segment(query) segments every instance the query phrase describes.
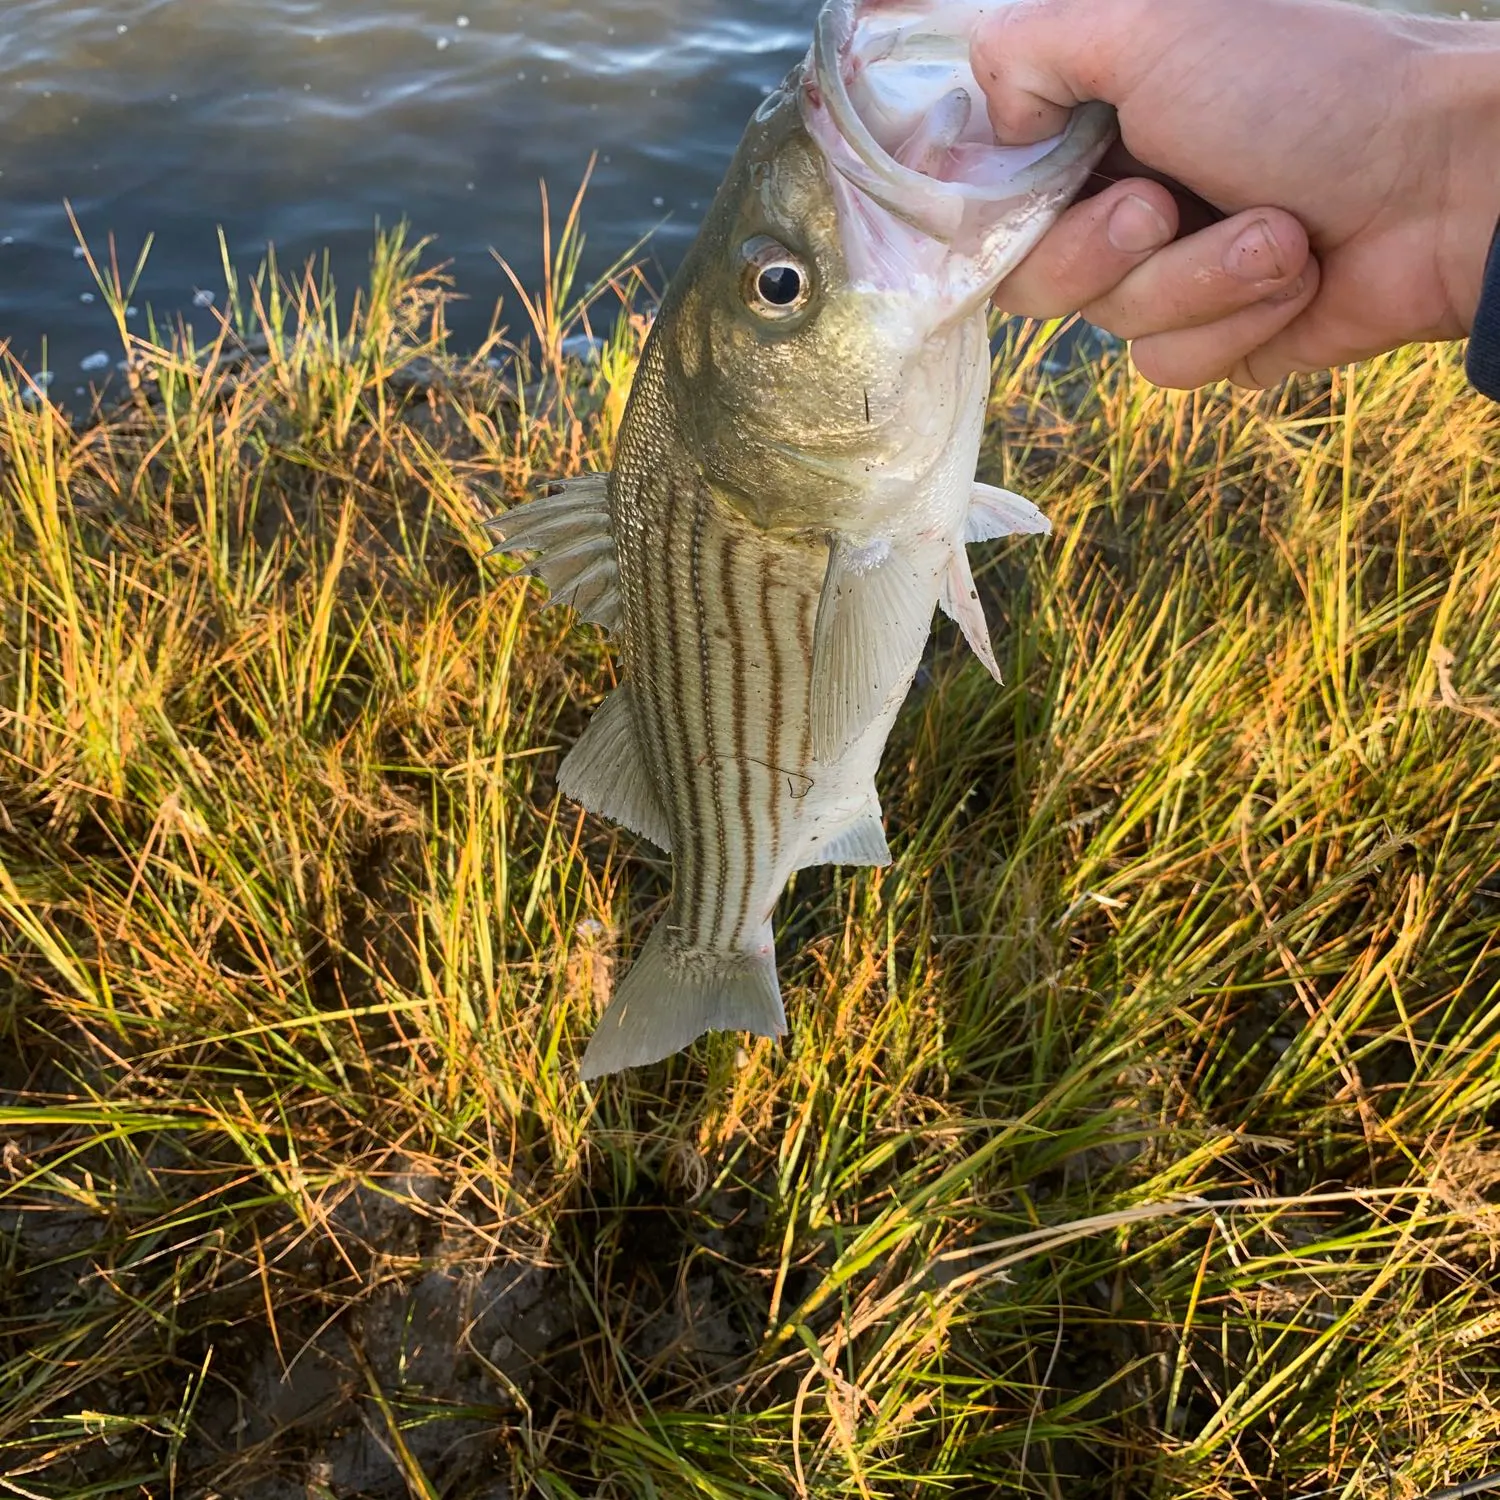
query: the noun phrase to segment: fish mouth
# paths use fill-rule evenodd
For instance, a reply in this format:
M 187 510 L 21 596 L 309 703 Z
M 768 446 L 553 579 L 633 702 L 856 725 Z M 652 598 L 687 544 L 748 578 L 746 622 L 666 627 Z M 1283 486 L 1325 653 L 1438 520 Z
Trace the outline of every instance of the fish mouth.
M 804 123 L 829 165 L 851 280 L 874 290 L 920 292 L 949 316 L 981 307 L 1000 281 L 1024 258 L 1083 184 L 1116 135 L 1115 111 L 1101 102 L 1080 105 L 1062 134 L 1031 146 L 1007 146 L 996 138 L 970 59 L 971 39 L 981 18 L 997 6 L 958 0 L 827 0 L 818 17 L 813 46 L 803 67 L 799 101 Z

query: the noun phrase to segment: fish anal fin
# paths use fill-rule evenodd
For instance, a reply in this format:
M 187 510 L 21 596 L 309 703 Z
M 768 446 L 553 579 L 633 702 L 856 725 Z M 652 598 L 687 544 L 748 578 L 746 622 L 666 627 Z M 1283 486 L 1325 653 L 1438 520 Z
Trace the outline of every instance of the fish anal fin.
M 940 603 L 944 612 L 958 624 L 969 646 L 996 682 L 1003 684 L 1003 678 L 994 654 L 988 626 L 965 550 L 961 545 L 954 549 L 945 577 Z
M 964 537 L 964 542 L 977 542 L 1018 534 L 1051 534 L 1051 522 L 1033 503 L 1018 494 L 975 481 L 972 490 Z
M 827 839 L 813 846 L 800 861 L 798 869 L 826 864 L 879 867 L 888 865 L 892 862 L 883 827 L 878 803 L 872 799 L 858 814 Z
M 752 950 L 727 952 L 679 948 L 672 941 L 667 923 L 658 923 L 624 977 L 589 1042 L 579 1070 L 585 1081 L 660 1060 L 686 1047 L 708 1030 L 743 1031 L 770 1037 L 785 1035 L 786 1023 L 776 972 L 770 925 L 759 934 Z
M 485 524 L 502 538 L 492 550 L 501 553 L 536 551 L 539 555 L 527 569 L 547 582 L 552 597 L 548 605 L 565 604 L 575 608 L 581 616 L 611 631 L 617 631 L 622 620 L 615 545 L 610 527 L 607 493 L 607 475 L 595 474 L 555 483 L 546 494 L 491 519 Z
M 582 734 L 558 768 L 557 782 L 564 795 L 593 812 L 622 825 L 668 853 L 671 847 L 668 817 L 640 752 L 628 682 L 621 685 L 605 698 Z
M 856 547 L 837 537 L 832 544 L 814 631 L 810 699 L 813 758 L 829 764 L 876 719 L 894 693 L 903 690 L 913 672 L 931 626 L 935 590 L 905 555 L 885 545 Z

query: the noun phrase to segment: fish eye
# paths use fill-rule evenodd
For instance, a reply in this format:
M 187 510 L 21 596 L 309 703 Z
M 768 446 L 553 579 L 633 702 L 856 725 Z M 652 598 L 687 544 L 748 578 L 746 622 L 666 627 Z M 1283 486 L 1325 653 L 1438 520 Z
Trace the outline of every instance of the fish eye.
M 800 298 L 802 290 L 802 279 L 800 271 L 792 265 L 783 263 L 768 267 L 761 271 L 756 281 L 756 291 L 761 300 L 778 307 L 785 307 L 795 302 Z
M 803 262 L 784 246 L 767 236 L 759 236 L 746 243 L 742 252 L 744 261 L 743 294 L 747 307 L 762 317 L 771 319 L 788 317 L 801 309 L 808 302 L 812 288 L 811 276 Z

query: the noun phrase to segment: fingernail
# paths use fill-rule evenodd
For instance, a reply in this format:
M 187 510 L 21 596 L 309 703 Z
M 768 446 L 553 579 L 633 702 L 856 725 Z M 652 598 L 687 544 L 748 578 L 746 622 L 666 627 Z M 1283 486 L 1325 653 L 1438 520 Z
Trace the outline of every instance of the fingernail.
M 1132 193 L 1123 198 L 1110 213 L 1107 225 L 1108 238 L 1112 247 L 1124 253 L 1136 254 L 1155 249 L 1165 244 L 1170 237 L 1170 229 L 1164 217 L 1149 201 Z
M 1256 220 L 1241 233 L 1226 253 L 1223 262 L 1225 270 L 1231 275 L 1246 282 L 1273 280 L 1285 274 L 1279 247 L 1266 220 Z
M 1305 277 L 1299 276 L 1294 282 L 1272 294 L 1263 300 L 1278 302 L 1294 300 L 1302 294 L 1305 286 Z

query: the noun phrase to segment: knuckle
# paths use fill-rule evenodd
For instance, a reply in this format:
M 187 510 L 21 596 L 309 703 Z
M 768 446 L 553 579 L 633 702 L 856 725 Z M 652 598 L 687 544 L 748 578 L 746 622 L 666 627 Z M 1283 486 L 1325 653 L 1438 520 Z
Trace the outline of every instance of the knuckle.
M 1281 378 L 1281 374 L 1274 372 L 1274 366 L 1264 356 L 1264 351 L 1252 351 L 1237 362 L 1229 374 L 1229 378 L 1233 384 L 1243 389 L 1254 390 L 1263 390 L 1274 384 Z

